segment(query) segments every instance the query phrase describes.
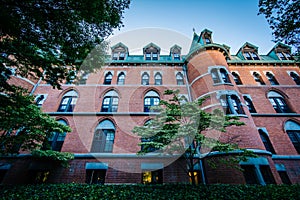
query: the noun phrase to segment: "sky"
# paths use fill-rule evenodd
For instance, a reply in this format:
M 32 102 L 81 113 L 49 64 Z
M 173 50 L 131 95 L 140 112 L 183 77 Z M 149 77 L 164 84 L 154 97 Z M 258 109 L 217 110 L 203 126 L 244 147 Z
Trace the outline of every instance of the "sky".
M 172 45 L 177 44 L 182 47 L 182 54 L 187 54 L 193 34 L 193 29 L 198 35 L 203 29 L 208 29 L 212 31 L 212 37 L 214 42 L 220 44 L 225 44 L 231 47 L 230 54 L 235 55 L 239 49 L 244 43 L 249 42 L 258 47 L 258 53 L 264 55 L 272 49 L 275 44 L 272 40 L 273 38 L 271 30 L 265 18 L 261 15 L 257 15 L 258 11 L 258 0 L 131 0 L 130 8 L 125 11 L 123 22 L 124 26 L 119 30 L 115 30 L 113 36 L 109 37 L 111 45 L 122 42 L 129 48 L 131 54 L 141 54 L 143 47 L 152 42 L 160 46 L 162 50 L 161 54 L 167 54 Z

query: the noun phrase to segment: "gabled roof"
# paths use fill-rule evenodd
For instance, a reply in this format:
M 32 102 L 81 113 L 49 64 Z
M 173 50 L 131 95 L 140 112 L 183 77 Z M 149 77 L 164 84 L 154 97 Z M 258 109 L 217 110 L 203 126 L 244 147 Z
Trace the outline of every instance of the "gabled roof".
M 290 54 L 291 52 L 291 47 L 287 45 L 280 42 L 278 42 L 270 51 L 267 55 L 273 58 L 273 59 L 280 60 L 277 54 L 278 50 L 277 52 L 277 49 L 283 49 L 289 52 Z
M 127 53 L 128 51 L 128 47 L 121 42 L 120 42 L 116 44 L 111 47 L 111 50 L 113 50 L 120 47 L 124 48 L 126 51 Z
M 170 53 L 174 51 L 174 49 L 179 49 L 181 51 L 182 48 L 178 45 L 176 44 L 174 45 L 170 48 Z
M 276 43 L 276 44 L 270 51 L 267 55 L 268 55 L 273 51 L 279 47 L 284 48 L 282 49 L 287 49 L 290 53 L 291 51 L 291 47 L 283 43 L 280 42 Z
M 248 42 L 246 42 L 239 50 L 239 51 L 243 49 L 248 46 L 249 47 L 255 49 L 257 52 L 258 48 L 258 47 Z
M 160 47 L 155 44 L 151 42 L 152 43 L 150 43 L 143 48 L 143 52 L 144 52 L 146 48 L 147 49 L 151 47 L 155 48 L 159 51 L 160 51 Z

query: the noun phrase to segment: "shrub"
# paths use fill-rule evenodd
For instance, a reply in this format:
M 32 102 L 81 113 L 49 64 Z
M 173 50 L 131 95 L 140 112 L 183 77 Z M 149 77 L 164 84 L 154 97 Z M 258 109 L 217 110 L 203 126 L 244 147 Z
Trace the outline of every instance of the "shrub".
M 204 185 L 194 186 L 187 184 L 175 184 L 153 185 L 99 185 L 77 184 L 72 184 L 55 184 L 33 185 L 8 186 L 4 185 L 0 186 L 0 199 L 9 200 L 13 199 L 17 200 L 21 199 L 36 200 L 40 199 L 45 200 L 74 199 L 86 199 L 90 200 L 97 199 L 141 199 L 145 200 L 150 199 L 206 199 L 210 200 L 219 199 L 251 199 L 255 200 L 260 199 L 287 199 L 291 200 L 300 198 L 300 185 L 269 185 L 265 186 L 253 185 Z

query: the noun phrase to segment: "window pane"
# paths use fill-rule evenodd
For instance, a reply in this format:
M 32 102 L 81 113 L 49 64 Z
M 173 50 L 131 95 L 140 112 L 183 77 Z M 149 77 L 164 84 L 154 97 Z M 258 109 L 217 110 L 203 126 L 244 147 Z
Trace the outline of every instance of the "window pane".
M 146 105 L 151 105 L 150 102 L 150 98 L 145 98 L 144 103 Z
M 261 165 L 260 167 L 260 171 L 263 177 L 265 183 L 268 184 L 274 184 L 275 182 L 275 181 L 269 166 L 267 165 Z
M 64 97 L 63 102 L 62 100 L 62 105 L 64 105 L 68 104 L 69 99 L 71 99 L 71 97 Z
M 73 105 L 75 105 L 77 101 L 77 98 L 75 97 L 73 97 L 71 103 Z
M 247 60 L 252 60 L 252 58 L 248 52 L 245 52 L 244 54 Z
M 259 184 L 259 181 L 257 175 L 255 171 L 255 169 L 254 165 L 241 165 L 242 170 L 243 168 L 244 179 L 245 177 L 246 184 Z

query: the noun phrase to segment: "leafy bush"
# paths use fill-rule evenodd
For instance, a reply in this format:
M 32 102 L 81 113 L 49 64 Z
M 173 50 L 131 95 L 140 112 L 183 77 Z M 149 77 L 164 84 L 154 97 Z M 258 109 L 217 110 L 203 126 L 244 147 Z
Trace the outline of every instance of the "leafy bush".
M 13 200 L 25 199 L 36 200 L 41 199 L 46 200 L 51 199 L 55 200 L 64 199 L 86 199 L 90 200 L 97 199 L 141 199 L 145 200 L 150 199 L 206 199 L 210 200 L 219 199 L 251 199 L 255 200 L 260 199 L 289 199 L 287 200 L 299 199 L 300 195 L 300 185 L 269 185 L 265 186 L 253 185 L 204 185 L 194 186 L 187 184 L 176 184 L 154 185 L 98 185 L 76 184 L 59 184 L 37 185 L 6 186 L 4 185 L 0 186 L 0 199 L 7 200 L 15 199 Z
M 35 158 L 47 160 L 51 160 L 60 162 L 63 167 L 68 167 L 69 165 L 69 161 L 73 159 L 74 159 L 74 154 L 67 152 L 61 152 L 50 150 L 35 150 L 31 152 L 32 156 Z

